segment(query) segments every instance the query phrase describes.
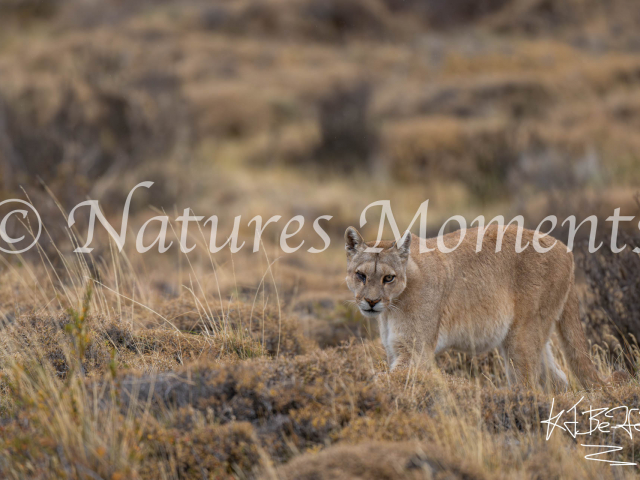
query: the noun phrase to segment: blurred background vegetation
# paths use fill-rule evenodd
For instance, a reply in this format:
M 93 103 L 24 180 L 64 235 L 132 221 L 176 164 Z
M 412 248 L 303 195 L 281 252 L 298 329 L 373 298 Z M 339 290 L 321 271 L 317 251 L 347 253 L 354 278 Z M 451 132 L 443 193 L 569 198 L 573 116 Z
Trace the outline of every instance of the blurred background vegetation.
M 0 147 L 3 196 L 16 191 L 19 185 L 37 188 L 46 183 L 68 208 L 88 196 L 102 200 L 121 195 L 137 177 L 155 179 L 158 183 L 148 203 L 167 208 L 186 197 L 207 198 L 213 207 L 246 203 L 243 187 L 252 192 L 257 182 L 273 197 L 293 183 L 309 186 L 353 180 L 358 189 L 343 185 L 337 204 L 365 203 L 378 189 L 397 188 L 420 198 L 432 198 L 444 214 L 499 205 L 500 211 L 533 209 L 560 208 L 569 193 L 581 202 L 594 201 L 632 205 L 632 195 L 625 196 L 640 180 L 638 161 L 640 102 L 639 14 L 630 0 L 450 0 L 298 0 L 180 1 L 1 0 L 0 7 Z M 282 199 L 261 197 L 267 203 L 288 203 L 313 209 L 318 202 L 311 193 Z M 232 180 L 220 183 L 210 179 L 227 175 Z
M 27 195 L 38 207 L 55 242 L 67 238 L 54 196 L 66 211 L 85 198 L 98 199 L 109 218 L 118 221 L 128 191 L 141 180 L 154 180 L 152 189 L 137 191 L 131 208 L 138 226 L 156 211 L 179 212 L 189 206 L 199 215 L 219 215 L 219 239 L 228 236 L 235 216 L 242 215 L 241 233 L 251 244 L 254 229 L 247 224 L 254 215 L 306 216 L 304 236 L 320 248 L 310 225 L 318 215 L 333 215 L 327 226 L 333 247 L 323 255 L 287 255 L 276 266 L 282 294 L 290 307 L 308 312 L 311 304 L 329 306 L 348 295 L 342 283 L 344 227 L 358 222 L 361 210 L 373 200 L 390 199 L 401 229 L 424 200 L 430 199 L 430 234 L 436 234 L 443 220 L 456 213 L 466 217 L 523 214 L 529 228 L 548 215 L 599 216 L 601 237 L 609 226 L 603 220 L 619 207 L 628 215 L 637 214 L 636 189 L 640 181 L 640 13 L 633 0 L 197 0 L 180 1 L 0 0 L 0 194 L 4 198 Z M 592 296 L 602 306 L 586 315 L 597 326 L 619 316 L 620 286 L 630 281 L 626 270 L 637 258 L 579 261 L 592 276 L 578 275 L 582 285 L 607 285 Z M 246 253 L 246 263 L 235 272 L 227 291 L 254 292 L 268 262 Z M 183 279 L 160 277 L 163 292 L 180 292 Z M 283 223 L 266 229 L 265 245 L 275 249 Z M 640 320 L 634 311 L 619 325 L 636 325 Z M 630 243 L 638 241 L 635 223 L 628 223 Z M 43 239 L 43 250 L 53 252 L 53 242 Z M 553 233 L 561 239 L 567 232 L 559 228 Z M 216 261 L 229 262 L 222 251 Z M 625 327 L 619 338 L 636 327 Z

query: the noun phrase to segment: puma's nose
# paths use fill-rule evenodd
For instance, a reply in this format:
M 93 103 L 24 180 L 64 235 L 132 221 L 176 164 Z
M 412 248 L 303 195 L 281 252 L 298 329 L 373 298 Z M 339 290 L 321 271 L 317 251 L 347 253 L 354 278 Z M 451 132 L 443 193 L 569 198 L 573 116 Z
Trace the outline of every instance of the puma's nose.
M 380 299 L 372 300 L 365 298 L 365 300 L 370 306 L 372 308 L 378 303 L 380 302 Z

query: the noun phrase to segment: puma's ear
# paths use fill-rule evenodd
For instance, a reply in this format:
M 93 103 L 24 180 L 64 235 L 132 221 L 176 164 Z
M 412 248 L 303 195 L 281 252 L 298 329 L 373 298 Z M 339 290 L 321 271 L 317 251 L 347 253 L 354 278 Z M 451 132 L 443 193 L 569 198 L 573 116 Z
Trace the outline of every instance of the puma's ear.
M 398 248 L 398 252 L 400 257 L 404 260 L 408 259 L 410 252 L 411 241 L 412 237 L 411 232 L 407 231 L 401 238 L 399 241 L 399 246 L 396 247 L 396 242 L 394 242 L 392 248 Z
M 349 258 L 356 253 L 364 248 L 365 244 L 363 237 L 361 235 L 354 227 L 351 226 L 346 229 L 345 234 L 345 249 Z

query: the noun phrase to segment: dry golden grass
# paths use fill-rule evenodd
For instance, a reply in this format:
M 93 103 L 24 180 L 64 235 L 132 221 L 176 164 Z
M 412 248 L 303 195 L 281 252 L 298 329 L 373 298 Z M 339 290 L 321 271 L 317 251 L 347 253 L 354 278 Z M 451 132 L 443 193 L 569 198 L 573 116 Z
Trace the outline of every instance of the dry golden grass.
M 516 0 L 427 2 L 408 0 L 248 0 L 230 2 L 104 2 L 0 0 L 0 194 L 4 198 L 28 195 L 48 223 L 38 251 L 24 257 L 0 256 L 0 478 L 144 479 L 229 478 L 632 478 L 636 469 L 587 460 L 583 443 L 622 446 L 607 459 L 637 461 L 638 442 L 625 433 L 595 433 L 581 441 L 557 430 L 547 442 L 544 419 L 584 398 L 582 407 L 638 406 L 638 382 L 584 393 L 575 387 L 563 394 L 509 388 L 500 358 L 495 352 L 473 359 L 449 352 L 438 359 L 439 370 L 389 373 L 375 327 L 345 304 L 343 232 L 371 201 L 391 199 L 398 226 L 406 226 L 423 200 L 429 199 L 430 234 L 452 213 L 467 217 L 524 214 L 530 227 L 549 214 L 607 217 L 619 206 L 623 214 L 638 213 L 632 196 L 640 180 L 640 62 L 637 53 L 639 27 L 634 0 Z M 240 253 L 207 255 L 208 237 L 192 230 L 193 253 L 137 254 L 130 234 L 122 254 L 101 235 L 91 256 L 75 256 L 57 199 L 65 211 L 87 197 L 98 199 L 113 225 L 118 225 L 128 190 L 142 180 L 154 180 L 153 188 L 134 194 L 130 231 L 163 209 L 173 219 L 188 206 L 198 215 L 219 215 L 219 242 L 230 233 L 235 216 L 242 215 L 240 238 L 248 243 Z M 307 221 L 298 238 L 319 248 L 311 223 L 318 215 L 333 215 L 327 227 L 333 246 L 319 255 L 282 255 L 277 241 L 285 221 L 302 213 Z M 620 342 L 604 349 L 606 313 L 591 310 L 594 292 L 582 283 L 583 303 L 598 369 L 606 376 L 622 362 Z M 612 261 L 603 295 L 633 323 L 635 307 L 609 285 L 623 284 Z M 254 215 L 284 217 L 266 230 L 259 253 L 251 254 Z M 627 367 L 637 365 L 638 352 L 632 347 L 625 352 Z
M 6 264 L 0 275 L 4 323 L 0 345 L 2 438 L 0 470 L 7 478 L 219 478 L 234 477 L 307 478 L 394 477 L 430 478 L 631 478 L 633 467 L 612 467 L 583 459 L 588 452 L 564 432 L 557 431 L 546 442 L 544 419 L 553 411 L 567 410 L 584 395 L 583 406 L 611 407 L 637 404 L 637 382 L 600 391 L 578 391 L 556 394 L 508 388 L 501 359 L 493 353 L 473 360 L 452 353 L 441 356 L 437 372 L 406 371 L 389 373 L 375 329 L 365 325 L 360 339 L 354 330 L 358 320 L 349 309 L 305 303 L 305 309 L 289 308 L 296 298 L 279 301 L 287 282 L 244 292 L 237 288 L 219 302 L 199 262 L 183 294 L 169 295 L 147 280 L 155 273 L 138 271 L 121 254 L 117 254 L 91 274 L 83 258 L 68 258 L 66 273 L 57 278 L 50 264 Z M 589 437 L 589 444 L 618 445 L 624 449 L 608 458 L 633 462 L 638 445 L 634 438 L 597 432 Z M 612 366 L 602 355 L 599 369 L 609 375 Z M 309 317 L 328 324 L 322 332 L 309 323 Z M 162 270 L 167 282 L 180 271 Z M 230 274 L 219 266 L 216 277 Z M 338 333 L 342 323 L 348 333 Z

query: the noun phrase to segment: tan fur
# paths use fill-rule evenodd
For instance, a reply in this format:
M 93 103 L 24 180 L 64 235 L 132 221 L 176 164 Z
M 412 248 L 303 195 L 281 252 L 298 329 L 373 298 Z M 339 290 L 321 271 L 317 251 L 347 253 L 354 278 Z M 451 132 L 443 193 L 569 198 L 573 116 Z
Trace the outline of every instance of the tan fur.
M 355 228 L 349 227 L 345 234 L 348 262 L 347 283 L 364 315 L 378 318 L 381 338 L 392 369 L 407 367 L 411 362 L 431 366 L 435 354 L 450 348 L 475 355 L 497 348 L 503 355 L 510 383 L 522 383 L 532 386 L 540 381 L 549 382 L 557 388 L 567 388 L 567 378 L 553 359 L 549 339 L 555 325 L 571 370 L 585 387 L 603 384 L 589 357 L 589 347 L 579 319 L 579 305 L 574 283 L 574 262 L 572 253 L 559 241 L 547 253 L 539 253 L 532 246 L 534 231 L 523 230 L 522 245 L 531 244 L 519 254 L 515 249 L 518 226 L 510 226 L 504 232 L 501 251 L 495 253 L 499 227 L 493 224 L 485 231 L 481 251 L 476 253 L 478 229 L 468 229 L 462 243 L 451 253 L 442 253 L 437 248 L 437 238 L 427 239 L 425 244 L 436 251 L 419 253 L 419 238 L 413 234 L 405 236 L 399 249 L 394 242 L 381 242 L 382 253 L 368 253 L 363 250 L 374 243 L 366 244 Z M 460 237 L 459 230 L 441 238 L 449 249 L 457 244 Z M 555 240 L 551 237 L 538 237 L 540 246 L 550 247 Z M 382 280 L 385 275 L 395 275 L 395 279 L 386 285 Z M 357 277 L 356 272 L 367 276 L 364 283 Z M 372 308 L 367 300 L 381 300 Z

